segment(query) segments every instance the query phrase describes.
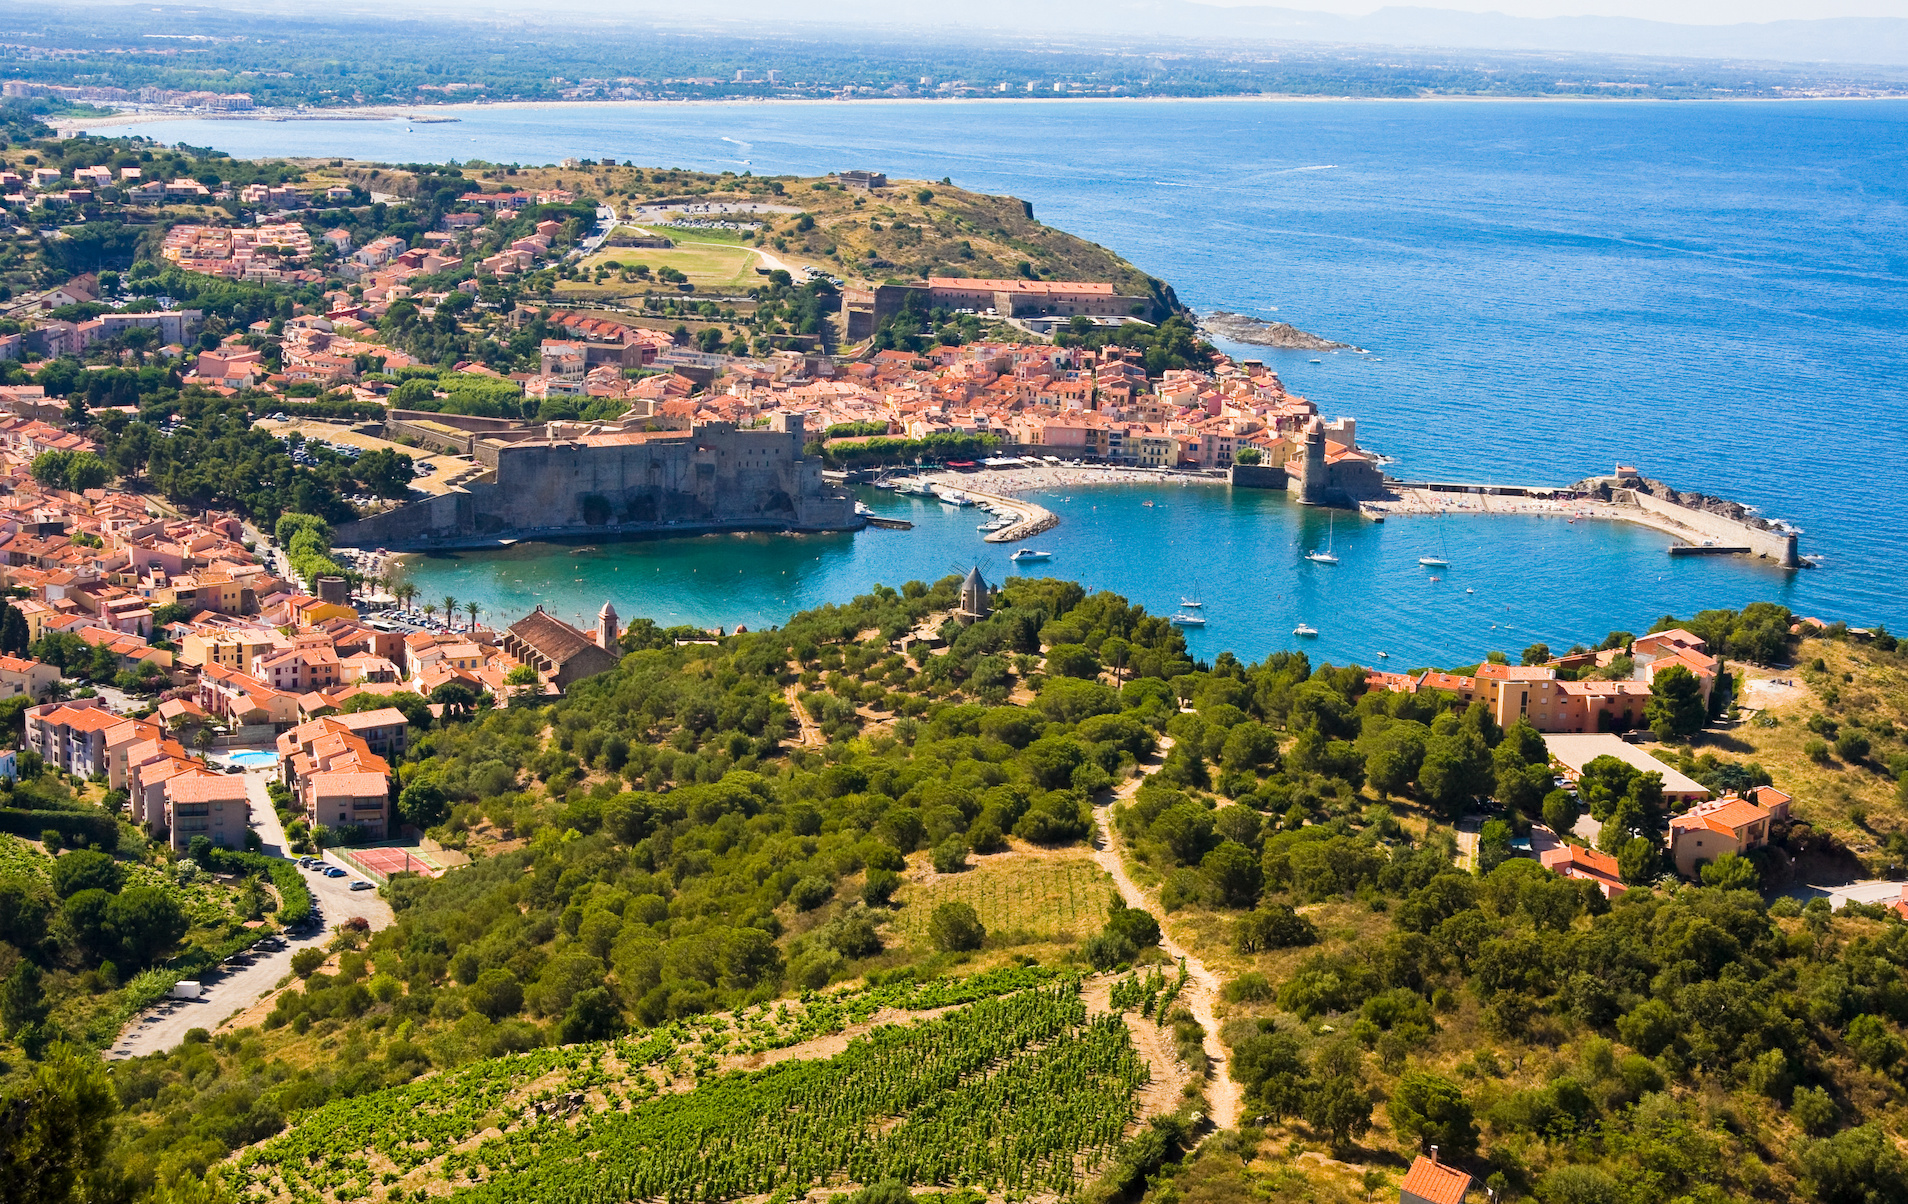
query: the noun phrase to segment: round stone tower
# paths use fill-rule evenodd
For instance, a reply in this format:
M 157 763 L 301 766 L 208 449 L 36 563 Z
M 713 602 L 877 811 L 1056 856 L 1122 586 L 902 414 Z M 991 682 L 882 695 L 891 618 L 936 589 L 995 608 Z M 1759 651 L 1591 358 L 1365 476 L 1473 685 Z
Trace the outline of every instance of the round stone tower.
M 1307 427 L 1303 443 L 1303 469 L 1298 500 L 1303 505 L 1326 505 L 1329 471 L 1326 458 L 1326 441 L 1322 419 L 1314 417 Z

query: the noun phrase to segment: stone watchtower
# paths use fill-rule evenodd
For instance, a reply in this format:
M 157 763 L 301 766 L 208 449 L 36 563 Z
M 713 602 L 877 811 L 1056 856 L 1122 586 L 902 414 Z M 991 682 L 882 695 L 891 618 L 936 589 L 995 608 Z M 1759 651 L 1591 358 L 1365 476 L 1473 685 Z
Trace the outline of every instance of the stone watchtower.
M 607 600 L 599 613 L 598 622 L 597 642 L 599 647 L 613 654 L 619 653 L 618 638 L 618 616 L 611 604 Z
M 962 583 L 960 589 L 959 616 L 974 619 L 984 618 L 989 612 L 990 590 L 975 565 Z
M 1325 505 L 1328 493 L 1329 473 L 1326 456 L 1326 441 L 1323 420 L 1315 417 L 1306 427 L 1302 445 L 1302 472 L 1298 502 L 1303 505 Z

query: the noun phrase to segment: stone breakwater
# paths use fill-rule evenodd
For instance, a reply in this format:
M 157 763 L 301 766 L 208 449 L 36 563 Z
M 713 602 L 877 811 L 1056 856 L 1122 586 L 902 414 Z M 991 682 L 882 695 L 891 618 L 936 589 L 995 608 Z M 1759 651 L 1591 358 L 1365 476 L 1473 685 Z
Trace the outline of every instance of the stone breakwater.
M 1494 515 L 1517 514 L 1557 517 L 1572 521 L 1618 521 L 1655 530 L 1689 546 L 1717 542 L 1746 548 L 1753 554 L 1787 568 L 1800 567 L 1794 534 L 1756 526 L 1709 511 L 1692 509 L 1649 495 L 1620 489 L 1610 500 L 1591 494 L 1582 497 L 1559 498 L 1508 493 L 1464 493 L 1410 486 L 1391 486 L 1386 498 L 1359 503 L 1359 514 L 1378 520 L 1395 516 Z

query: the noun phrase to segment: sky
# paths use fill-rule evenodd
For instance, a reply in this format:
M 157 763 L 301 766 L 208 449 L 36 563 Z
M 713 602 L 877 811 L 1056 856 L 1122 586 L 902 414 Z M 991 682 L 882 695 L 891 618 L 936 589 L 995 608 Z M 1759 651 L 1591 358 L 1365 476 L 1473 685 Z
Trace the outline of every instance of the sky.
M 1398 0 L 1396 5 L 1478 13 L 1500 13 L 1515 17 L 1539 18 L 1578 16 L 1622 17 L 1685 24 L 1726 24 L 1849 17 L 1908 17 L 1908 0 L 1415 0 Z M 1295 0 L 1269 4 L 1262 0 L 1197 0 L 1220 7 L 1268 7 L 1325 12 L 1348 16 L 1363 15 L 1390 5 L 1372 0 Z

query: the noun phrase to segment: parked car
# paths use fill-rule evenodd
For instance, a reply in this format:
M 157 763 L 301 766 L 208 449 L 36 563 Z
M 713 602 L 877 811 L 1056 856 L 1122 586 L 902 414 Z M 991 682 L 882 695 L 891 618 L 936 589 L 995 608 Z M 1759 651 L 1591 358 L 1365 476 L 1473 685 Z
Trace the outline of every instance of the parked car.
M 333 866 L 325 868 L 322 872 L 326 876 L 332 878 L 339 878 L 348 877 L 347 872 L 340 868 Z
M 363 880 L 354 880 L 350 885 L 349 889 L 354 891 L 374 889 L 373 883 Z

